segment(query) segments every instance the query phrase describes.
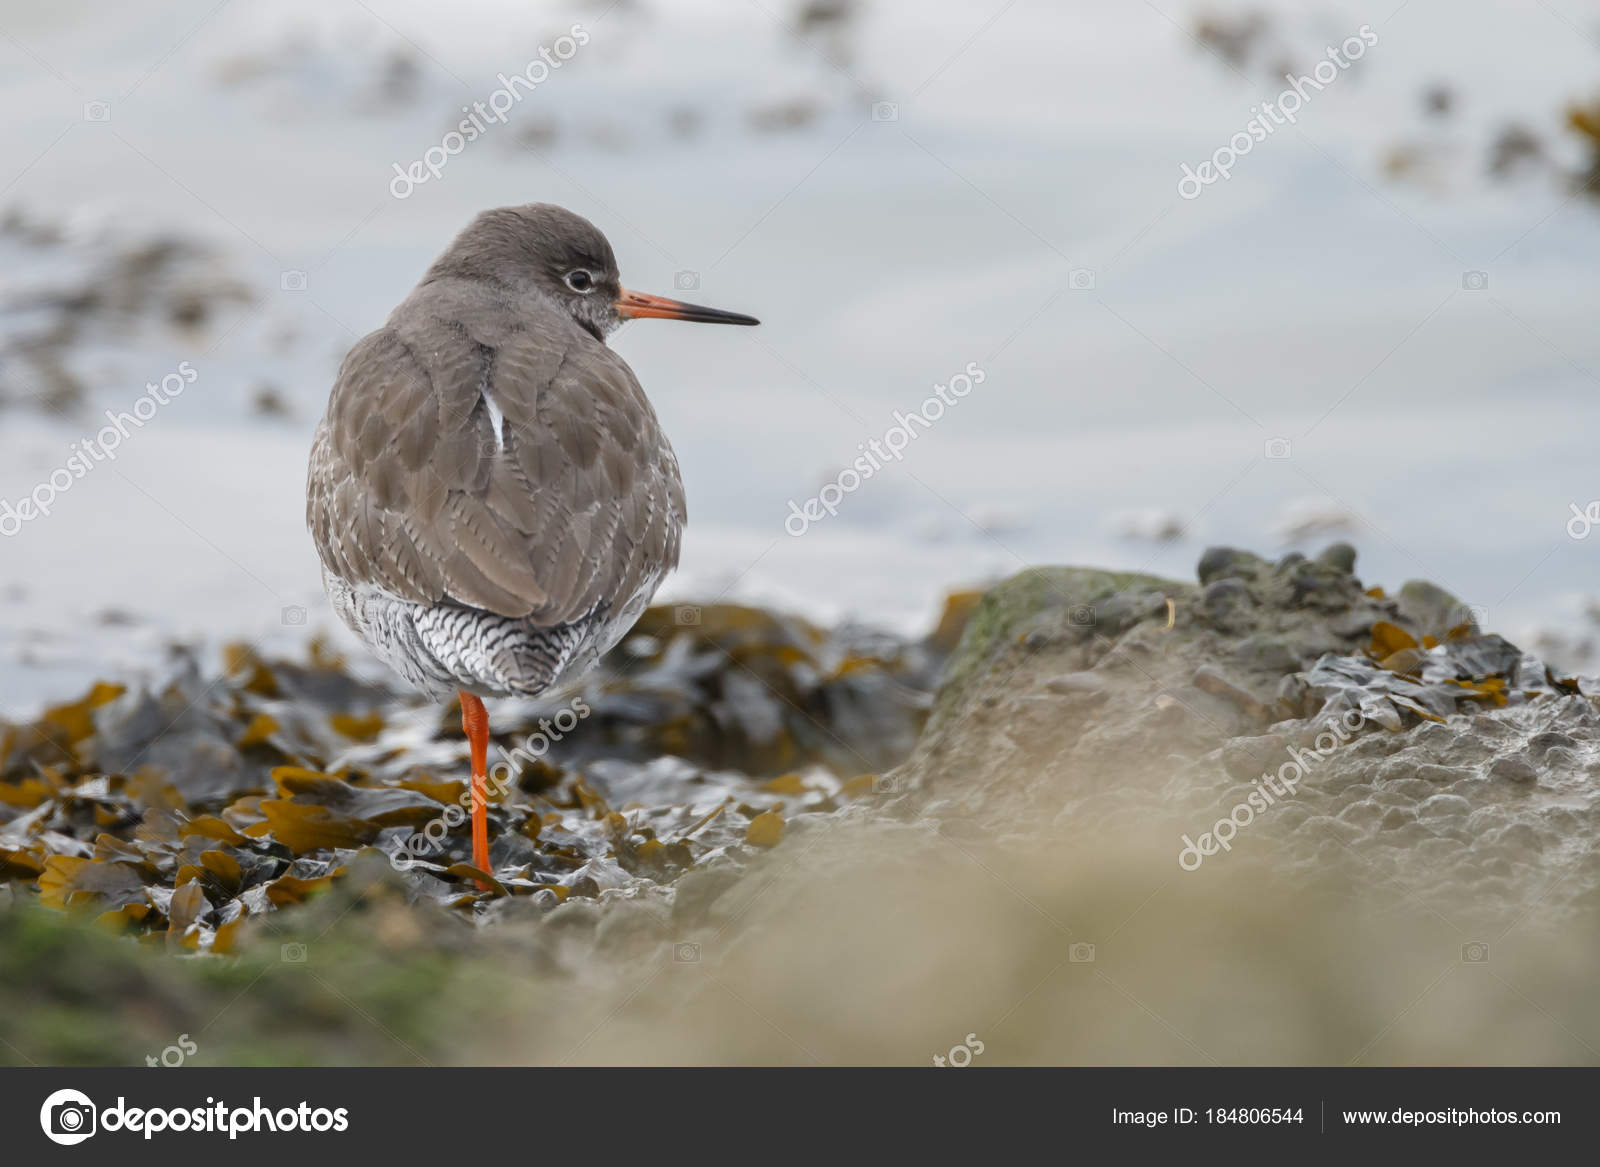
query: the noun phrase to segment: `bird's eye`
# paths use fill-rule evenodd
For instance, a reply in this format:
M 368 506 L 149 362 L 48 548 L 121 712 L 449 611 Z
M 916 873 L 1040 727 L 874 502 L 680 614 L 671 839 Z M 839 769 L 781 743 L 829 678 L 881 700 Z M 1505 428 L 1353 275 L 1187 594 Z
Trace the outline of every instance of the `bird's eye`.
M 578 269 L 566 274 L 565 283 L 574 291 L 585 294 L 593 290 L 594 284 L 591 273 L 582 269 Z

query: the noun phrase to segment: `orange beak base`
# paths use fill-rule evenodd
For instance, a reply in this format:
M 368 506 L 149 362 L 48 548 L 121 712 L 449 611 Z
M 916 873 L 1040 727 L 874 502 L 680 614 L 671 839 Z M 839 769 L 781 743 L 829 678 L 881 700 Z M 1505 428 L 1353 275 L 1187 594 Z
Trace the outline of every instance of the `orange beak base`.
M 756 325 L 760 323 L 756 318 L 742 314 L 687 303 L 659 296 L 632 291 L 623 288 L 617 302 L 617 313 L 622 319 L 657 318 L 706 323 L 746 325 Z

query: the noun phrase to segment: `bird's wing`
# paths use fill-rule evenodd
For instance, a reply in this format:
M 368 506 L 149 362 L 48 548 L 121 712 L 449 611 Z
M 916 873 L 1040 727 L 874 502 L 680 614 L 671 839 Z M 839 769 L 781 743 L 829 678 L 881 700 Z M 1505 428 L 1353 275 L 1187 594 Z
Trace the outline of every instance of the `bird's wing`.
M 566 624 L 611 603 L 623 605 L 676 565 L 685 506 L 676 460 L 636 379 L 620 357 L 564 320 L 539 327 L 479 317 L 470 327 L 456 320 L 400 315 L 356 344 L 342 366 L 315 441 L 308 482 L 307 521 L 323 564 L 336 575 L 420 603 L 452 602 L 546 625 Z

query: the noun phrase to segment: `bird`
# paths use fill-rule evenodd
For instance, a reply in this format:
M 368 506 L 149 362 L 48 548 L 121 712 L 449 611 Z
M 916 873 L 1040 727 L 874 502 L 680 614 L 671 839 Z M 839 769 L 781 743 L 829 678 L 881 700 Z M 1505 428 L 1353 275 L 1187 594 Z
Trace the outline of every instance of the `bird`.
M 756 318 L 629 290 L 622 285 L 613 247 L 592 222 L 555 204 L 536 203 L 484 210 L 454 238 L 382 326 L 359 340 L 343 358 L 312 442 L 307 473 L 306 524 L 320 560 L 323 586 L 337 617 L 404 681 L 437 701 L 458 698 L 470 756 L 472 867 L 492 878 L 485 783 L 490 728 L 484 698 L 539 695 L 583 673 L 627 633 L 678 560 L 687 505 L 678 461 L 639 380 L 606 338 L 628 319 L 649 318 L 751 326 Z

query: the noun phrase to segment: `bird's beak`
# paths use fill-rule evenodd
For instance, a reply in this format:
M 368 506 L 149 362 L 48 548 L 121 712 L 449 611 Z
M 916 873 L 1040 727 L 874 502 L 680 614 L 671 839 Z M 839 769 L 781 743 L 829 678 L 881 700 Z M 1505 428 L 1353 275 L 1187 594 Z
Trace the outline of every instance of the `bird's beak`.
M 756 325 L 760 323 L 756 318 L 746 315 L 687 303 L 659 296 L 632 291 L 623 288 L 617 302 L 617 314 L 623 319 L 646 318 L 661 318 L 694 322 L 746 325 Z

